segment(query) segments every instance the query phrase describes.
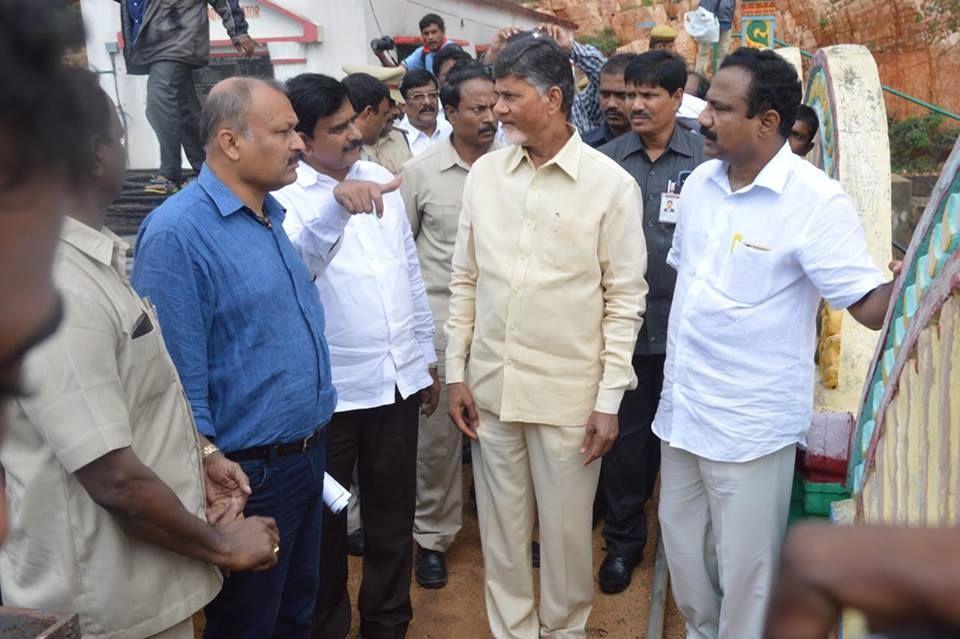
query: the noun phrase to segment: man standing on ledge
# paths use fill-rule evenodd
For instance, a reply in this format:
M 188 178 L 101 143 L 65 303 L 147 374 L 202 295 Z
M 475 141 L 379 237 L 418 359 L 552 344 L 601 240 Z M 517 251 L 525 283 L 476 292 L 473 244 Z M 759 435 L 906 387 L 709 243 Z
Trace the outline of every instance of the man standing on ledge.
M 439 50 L 453 43 L 446 38 L 444 20 L 437 14 L 430 13 L 423 16 L 418 24 L 421 34 L 423 46 L 416 49 L 400 63 L 407 71 L 422 70 L 432 74 L 434 69 L 433 60 Z M 385 50 L 375 48 L 374 53 L 383 65 L 387 67 L 399 66 L 387 57 Z
M 474 163 L 466 182 L 453 263 L 446 368 L 451 419 L 474 441 L 473 460 L 484 562 L 486 607 L 492 635 L 499 638 L 583 638 L 593 599 L 591 517 L 601 458 L 618 435 L 617 412 L 624 392 L 637 383 L 630 363 L 647 291 L 643 276 L 646 259 L 640 216 L 643 201 L 635 180 L 611 160 L 583 143 L 568 123 L 574 89 L 569 57 L 551 38 L 522 38 L 502 50 L 494 69 L 498 99 L 495 110 L 513 147 L 486 154 Z M 542 554 L 540 615 L 536 610 L 531 562 L 531 542 L 535 515 L 539 519 Z
M 209 61 L 209 4 L 216 10 L 236 49 L 247 57 L 252 57 L 258 44 L 247 34 L 248 26 L 239 0 L 115 0 L 120 3 L 124 58 L 130 74 L 148 75 L 146 116 L 158 139 L 161 163 L 159 173 L 150 180 L 144 190 L 152 194 L 169 195 L 179 190 L 181 179 L 181 146 L 193 169 L 199 172 L 204 159 L 204 150 L 199 131 L 200 105 L 192 75 L 194 69 L 206 66 Z
M 870 257 L 856 208 L 838 183 L 792 153 L 787 143 L 801 97 L 801 85 L 793 67 L 774 52 L 742 48 L 725 58 L 708 92 L 708 106 L 700 117 L 706 155 L 715 159 L 699 166 L 684 184 L 678 207 L 678 221 L 667 263 L 679 273 L 670 314 L 663 390 L 653 429 L 662 442 L 660 521 L 675 599 L 686 621 L 687 637 L 699 639 L 739 639 L 762 636 L 764 617 L 787 523 L 796 449 L 809 427 L 813 410 L 815 317 L 821 297 L 873 330 L 881 327 L 893 288 Z
M 308 635 L 318 585 L 326 426 L 336 402 L 324 329 L 323 309 L 310 273 L 282 229 L 284 208 L 268 193 L 294 181 L 304 145 L 295 130 L 297 118 L 281 88 L 271 81 L 232 77 L 214 86 L 203 109 L 202 127 L 208 158 L 197 179 L 146 217 L 139 234 L 133 276 L 134 288 L 155 303 L 168 347 L 193 410 L 199 432 L 213 442 L 229 459 L 239 462 L 253 489 L 243 515 L 273 516 L 280 531 L 277 566 L 267 572 L 230 574 L 220 594 L 206 608 L 206 639 L 305 639 Z

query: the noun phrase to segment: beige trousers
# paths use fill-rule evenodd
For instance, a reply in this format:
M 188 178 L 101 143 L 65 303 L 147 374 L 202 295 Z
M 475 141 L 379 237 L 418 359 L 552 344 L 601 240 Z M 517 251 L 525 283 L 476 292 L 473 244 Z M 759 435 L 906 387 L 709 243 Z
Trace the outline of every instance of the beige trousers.
M 698 42 L 698 48 L 695 65 L 695 71 L 702 74 L 709 74 L 712 70 L 712 55 L 713 45 Z M 718 68 L 720 63 L 729 51 L 732 29 L 724 31 L 720 31 L 719 40 L 717 44 L 718 54 Z
M 584 428 L 518 423 L 503 423 L 492 413 L 479 410 L 478 442 L 473 442 L 473 464 L 485 574 L 485 600 L 490 628 L 495 639 L 581 639 L 586 637 L 586 624 L 591 611 L 594 592 L 591 529 L 592 506 L 600 472 L 600 459 L 585 467 L 580 449 L 584 435 Z M 531 545 L 535 518 L 539 520 L 541 555 L 539 616 L 535 605 Z
M 765 614 L 787 524 L 795 461 L 795 444 L 745 463 L 715 462 L 663 443 L 661 447 L 661 478 L 659 518 L 674 597 L 686 622 L 686 639 L 745 639 L 762 637 Z
M 463 494 L 462 477 L 462 435 L 449 418 L 442 351 L 438 351 L 438 375 L 442 386 L 437 410 L 429 417 L 420 416 L 417 458 L 417 500 L 413 536 L 418 545 L 427 549 L 442 552 L 447 551 L 461 528 Z
M 190 617 L 185 620 L 168 629 L 150 637 L 149 639 L 194 639 L 194 628 L 193 617 Z

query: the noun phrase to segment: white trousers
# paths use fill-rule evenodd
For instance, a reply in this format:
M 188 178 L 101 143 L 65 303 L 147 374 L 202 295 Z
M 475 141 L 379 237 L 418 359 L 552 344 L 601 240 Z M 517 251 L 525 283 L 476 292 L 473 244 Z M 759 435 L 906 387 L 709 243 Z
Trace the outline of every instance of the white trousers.
M 746 463 L 715 462 L 692 454 L 663 442 L 661 446 L 661 482 L 659 516 L 674 597 L 686 622 L 687 639 L 754 639 L 762 636 L 765 615 L 786 529 L 795 463 L 795 444 Z
M 581 449 L 585 428 L 502 422 L 494 414 L 481 410 L 477 441 L 473 442 L 472 455 L 485 574 L 485 600 L 491 632 L 496 639 L 582 639 L 586 637 L 586 623 L 591 611 L 594 591 L 592 551 L 592 507 L 600 472 L 600 459 L 585 467 Z M 539 616 L 535 605 L 531 545 L 535 518 L 539 519 L 541 554 Z

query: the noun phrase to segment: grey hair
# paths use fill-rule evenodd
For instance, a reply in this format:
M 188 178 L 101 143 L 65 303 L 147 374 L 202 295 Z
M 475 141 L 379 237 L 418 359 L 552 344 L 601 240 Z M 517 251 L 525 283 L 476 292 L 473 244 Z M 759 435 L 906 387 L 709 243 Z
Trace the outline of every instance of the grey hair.
M 568 54 L 551 38 L 542 36 L 536 37 L 531 35 L 520 38 L 508 44 L 494 62 L 494 78 L 499 79 L 511 75 L 525 80 L 537 89 L 541 95 L 545 95 L 548 90 L 556 85 L 563 94 L 562 107 L 564 114 L 570 116 L 575 90 L 574 78 Z
M 264 85 L 283 94 L 283 88 L 277 81 L 267 78 L 235 77 L 224 81 L 223 86 L 216 86 L 209 94 L 203 106 L 200 118 L 200 134 L 206 148 L 211 148 L 220 129 L 227 128 L 246 138 L 250 134 L 247 116 L 247 110 L 251 101 L 252 89 L 258 84 Z

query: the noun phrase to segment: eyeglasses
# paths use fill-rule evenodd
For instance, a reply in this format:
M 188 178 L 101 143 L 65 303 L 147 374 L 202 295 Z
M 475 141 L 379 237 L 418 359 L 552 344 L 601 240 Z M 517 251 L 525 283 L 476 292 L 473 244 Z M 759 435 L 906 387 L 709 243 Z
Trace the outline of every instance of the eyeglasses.
M 419 93 L 412 93 L 407 96 L 407 100 L 413 102 L 436 101 L 439 97 L 439 93 L 434 91 L 435 92 Z

